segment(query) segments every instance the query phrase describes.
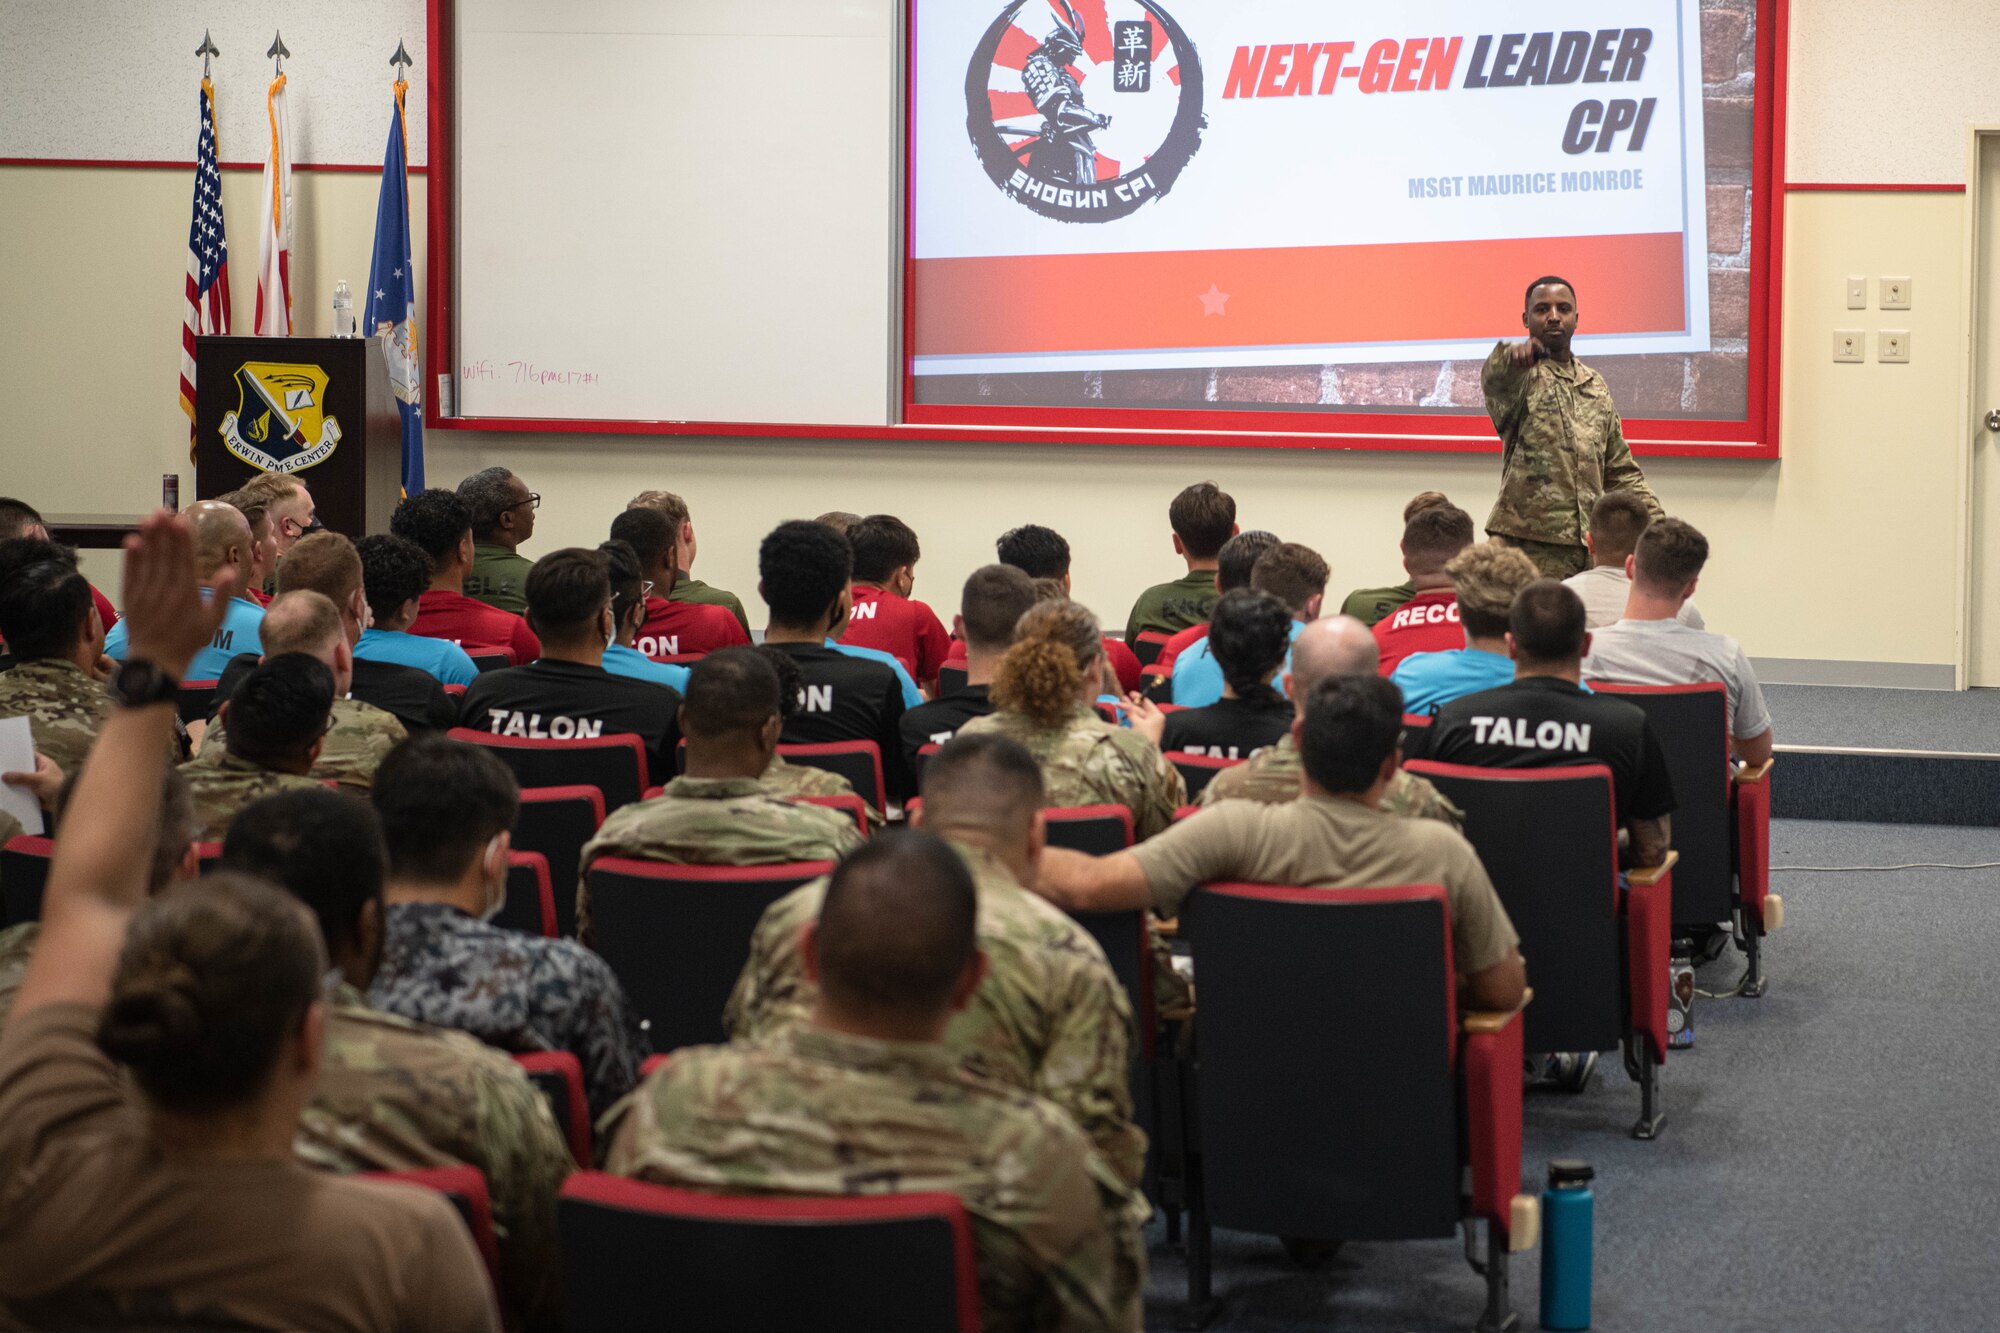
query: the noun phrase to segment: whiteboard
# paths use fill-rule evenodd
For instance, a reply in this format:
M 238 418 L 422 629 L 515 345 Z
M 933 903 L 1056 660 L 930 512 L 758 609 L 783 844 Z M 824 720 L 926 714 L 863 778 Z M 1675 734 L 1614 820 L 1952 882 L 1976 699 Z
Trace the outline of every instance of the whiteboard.
M 898 0 L 471 0 L 455 5 L 454 69 L 455 416 L 469 418 L 887 425 L 899 396 L 901 55 Z

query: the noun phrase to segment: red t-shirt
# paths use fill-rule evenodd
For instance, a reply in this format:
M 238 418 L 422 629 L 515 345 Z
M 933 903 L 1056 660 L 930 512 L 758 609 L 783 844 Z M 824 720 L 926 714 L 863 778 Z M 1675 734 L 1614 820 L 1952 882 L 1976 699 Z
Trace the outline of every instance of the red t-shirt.
M 1122 641 L 1106 637 L 1102 642 L 1103 649 L 1119 682 L 1121 690 L 1128 693 L 1137 691 L 1140 683 L 1141 669 L 1138 659 Z M 965 643 L 960 640 L 951 640 L 949 653 L 942 665 L 963 667 L 967 657 Z
M 525 665 L 539 658 L 542 645 L 522 617 L 495 608 L 459 593 L 446 590 L 429 590 L 420 595 L 418 618 L 407 628 L 410 634 L 455 642 L 469 654 L 506 652 L 515 666 Z
M 1147 671 L 1152 675 L 1170 674 L 1174 660 L 1180 654 L 1207 637 L 1209 630 L 1209 622 L 1204 622 L 1178 632 L 1169 638 Z
M 689 655 L 702 655 L 724 648 L 749 644 L 749 636 L 731 612 L 722 606 L 674 601 L 650 596 L 646 601 L 647 618 L 637 635 L 634 646 L 649 658 L 660 659 Z
M 934 682 L 953 645 L 949 634 L 929 605 L 871 585 L 855 585 L 852 590 L 852 614 L 840 642 L 890 653 L 900 661 L 917 682 Z
M 1419 593 L 1372 628 L 1380 650 L 1380 674 L 1386 677 L 1406 658 L 1414 654 L 1463 649 L 1466 641 L 1454 590 L 1444 589 Z

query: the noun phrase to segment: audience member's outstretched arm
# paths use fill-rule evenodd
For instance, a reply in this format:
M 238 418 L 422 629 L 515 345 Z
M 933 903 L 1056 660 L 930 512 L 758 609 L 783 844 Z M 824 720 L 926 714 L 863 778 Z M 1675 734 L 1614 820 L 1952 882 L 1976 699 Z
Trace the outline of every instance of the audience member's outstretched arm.
M 118 708 L 106 721 L 80 774 L 58 837 L 46 889 L 40 938 L 16 999 L 14 1018 L 51 1003 L 105 1004 L 129 918 L 145 901 L 152 846 L 157 839 L 161 786 L 176 712 L 170 700 L 142 708 Z M 195 652 L 210 639 L 227 610 L 233 589 L 220 582 L 206 605 L 200 597 L 190 533 L 183 522 L 163 510 L 146 519 L 137 535 L 126 539 L 125 590 L 129 661 L 149 661 L 176 679 L 182 678 Z
M 1773 752 L 1774 729 L 1767 728 L 1759 735 L 1747 738 L 1735 738 L 1732 743 L 1737 758 L 1753 768 L 1771 759 Z
M 1520 1006 L 1525 990 L 1526 980 L 1524 959 L 1517 949 L 1510 951 L 1503 960 L 1467 978 L 1464 988 L 1463 1001 L 1467 1008 L 1497 1012 L 1508 1012 Z
M 1068 911 L 1113 911 L 1152 906 L 1151 890 L 1137 859 L 1123 852 L 1101 857 L 1093 856 L 1066 849 L 1046 848 L 1041 856 L 1036 892 Z

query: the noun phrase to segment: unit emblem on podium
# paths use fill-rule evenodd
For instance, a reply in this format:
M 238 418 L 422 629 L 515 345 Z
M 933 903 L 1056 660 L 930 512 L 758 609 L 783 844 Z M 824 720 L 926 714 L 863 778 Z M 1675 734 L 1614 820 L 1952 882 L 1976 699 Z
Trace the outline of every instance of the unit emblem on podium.
M 246 362 L 235 372 L 240 401 L 236 410 L 224 414 L 219 430 L 230 453 L 257 468 L 270 472 L 295 473 L 324 462 L 334 451 L 343 435 L 338 421 L 323 410 L 330 377 L 320 366 L 306 364 Z
M 973 54 L 966 81 L 967 127 L 977 156 L 993 183 L 1017 203 L 1043 216 L 1071 223 L 1102 223 L 1122 218 L 1167 193 L 1199 147 L 1204 126 L 1201 64 L 1192 41 L 1157 0 L 1094 0 L 1091 23 L 1070 0 L 1011 0 L 991 24 Z

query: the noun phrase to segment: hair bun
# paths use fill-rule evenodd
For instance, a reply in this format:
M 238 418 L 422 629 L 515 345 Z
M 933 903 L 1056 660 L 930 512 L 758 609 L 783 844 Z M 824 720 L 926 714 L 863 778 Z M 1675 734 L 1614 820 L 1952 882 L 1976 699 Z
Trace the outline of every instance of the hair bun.
M 171 972 L 133 978 L 112 998 L 99 1029 L 99 1046 L 113 1059 L 143 1071 L 189 1059 L 201 1036 L 203 1024 L 195 993 L 194 977 L 183 968 Z

